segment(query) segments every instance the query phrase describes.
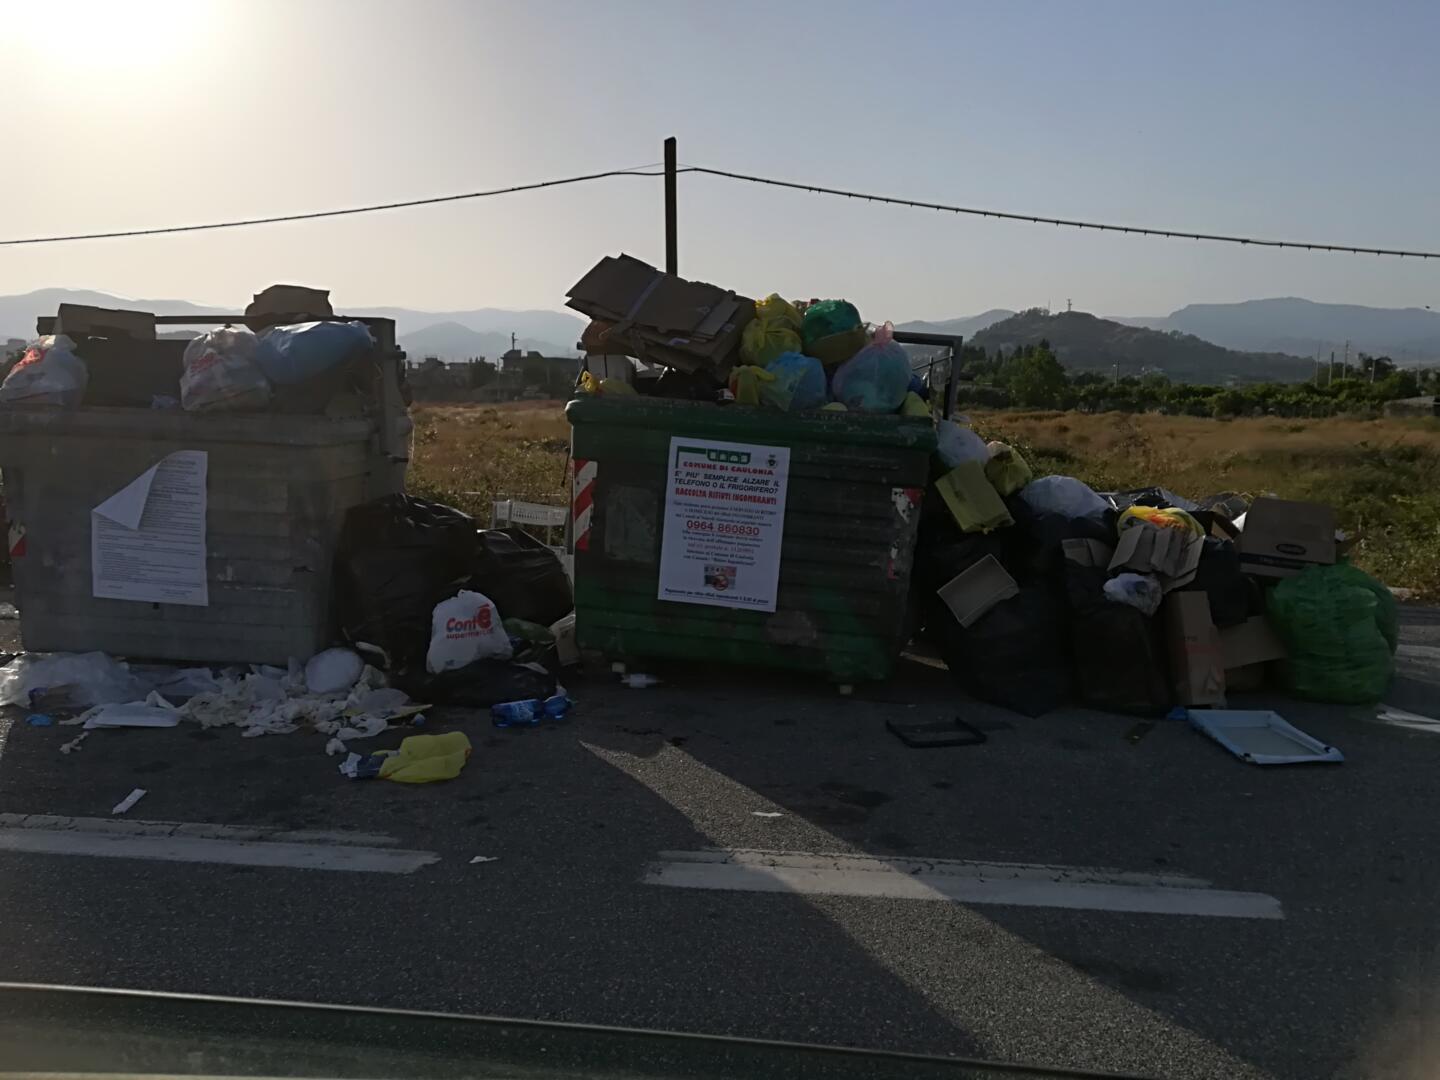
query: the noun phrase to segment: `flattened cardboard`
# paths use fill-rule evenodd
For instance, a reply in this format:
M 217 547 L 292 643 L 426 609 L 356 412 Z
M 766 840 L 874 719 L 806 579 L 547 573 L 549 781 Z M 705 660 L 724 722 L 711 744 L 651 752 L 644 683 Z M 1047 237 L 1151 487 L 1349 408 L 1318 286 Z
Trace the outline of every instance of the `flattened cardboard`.
M 707 367 L 719 375 L 727 371 L 745 325 L 754 317 L 754 301 L 706 283 L 689 281 L 663 272 L 631 256 L 605 257 L 567 292 L 567 305 L 588 315 L 615 324 L 605 333 L 612 347 L 637 358 L 691 372 Z
M 937 594 L 955 616 L 962 626 L 968 628 L 999 602 L 1019 594 L 1018 585 L 993 555 L 987 555 L 937 589 Z
M 53 332 L 73 336 L 121 337 L 130 339 L 152 341 L 156 339 L 156 318 L 153 313 L 131 310 L 105 308 L 79 304 L 61 303 L 58 308 Z
M 1335 562 L 1337 554 L 1335 517 L 1332 509 L 1323 504 L 1258 497 L 1245 515 L 1244 528 L 1236 544 L 1242 566 L 1247 573 L 1270 577 L 1287 577 L 1296 575 L 1308 565 L 1329 565 Z
M 1061 545 L 1064 558 L 1081 566 L 1101 569 L 1108 568 L 1115 552 L 1114 546 L 1095 539 L 1072 538 L 1062 540 Z
M 1166 644 L 1169 652 L 1173 687 L 1177 702 L 1185 706 L 1224 705 L 1227 685 L 1219 634 L 1211 618 L 1208 596 L 1203 591 L 1176 592 L 1166 598 L 1164 610 Z
M 1286 647 L 1264 615 L 1256 615 L 1239 624 L 1220 631 L 1220 643 L 1226 671 L 1286 658 L 1288 654 Z
M 1188 583 L 1195 578 L 1203 547 L 1203 538 L 1185 530 L 1158 526 L 1142 522 L 1129 526 L 1121 531 L 1109 568 L 1112 574 L 1124 571 L 1155 576 L 1160 582 L 1162 591 L 1167 593 Z

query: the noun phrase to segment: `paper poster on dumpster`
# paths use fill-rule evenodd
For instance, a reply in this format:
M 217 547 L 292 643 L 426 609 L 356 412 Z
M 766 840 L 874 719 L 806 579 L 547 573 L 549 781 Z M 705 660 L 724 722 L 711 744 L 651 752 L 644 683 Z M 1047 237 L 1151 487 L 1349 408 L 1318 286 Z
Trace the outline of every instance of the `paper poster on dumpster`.
M 775 612 L 776 608 L 790 452 L 788 448 L 707 440 L 677 436 L 671 438 L 658 598 L 677 602 Z
M 206 565 L 207 451 L 191 450 L 172 453 L 91 511 L 92 595 L 101 598 L 208 607 Z

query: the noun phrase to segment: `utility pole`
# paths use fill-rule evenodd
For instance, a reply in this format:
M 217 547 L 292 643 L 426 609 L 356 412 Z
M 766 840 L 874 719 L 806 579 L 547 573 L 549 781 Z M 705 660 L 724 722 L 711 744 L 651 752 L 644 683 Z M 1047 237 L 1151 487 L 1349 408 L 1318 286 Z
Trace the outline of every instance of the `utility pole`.
M 674 136 L 664 139 L 664 182 L 665 218 L 666 272 L 672 275 L 678 275 L 677 199 L 677 142 Z
M 1071 299 L 1067 298 L 1066 302 L 1067 306 L 1066 311 L 1068 313 L 1072 312 L 1073 308 Z

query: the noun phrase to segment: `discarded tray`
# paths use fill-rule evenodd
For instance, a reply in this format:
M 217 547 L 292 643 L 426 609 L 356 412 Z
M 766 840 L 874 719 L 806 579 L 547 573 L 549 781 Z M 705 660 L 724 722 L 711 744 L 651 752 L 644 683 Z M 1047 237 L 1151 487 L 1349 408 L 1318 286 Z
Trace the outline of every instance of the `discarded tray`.
M 985 743 L 988 738 L 986 733 L 957 717 L 952 721 L 902 723 L 887 719 L 886 728 L 908 747 L 919 749 L 977 745 Z
M 1216 741 L 1241 760 L 1258 765 L 1277 765 L 1311 763 L 1341 763 L 1345 757 L 1339 750 L 1320 741 L 1294 727 L 1275 712 L 1267 710 L 1188 710 L 1187 717 L 1192 726 Z

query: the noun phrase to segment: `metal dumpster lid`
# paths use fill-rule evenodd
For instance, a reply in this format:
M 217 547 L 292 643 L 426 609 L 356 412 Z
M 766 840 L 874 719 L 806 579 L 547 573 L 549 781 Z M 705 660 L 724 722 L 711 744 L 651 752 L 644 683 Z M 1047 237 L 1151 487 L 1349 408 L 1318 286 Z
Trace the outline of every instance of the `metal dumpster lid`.
M 804 442 L 859 446 L 878 446 L 933 451 L 936 444 L 934 425 L 929 419 L 896 415 L 816 411 L 789 414 L 762 407 L 715 404 L 656 398 L 621 397 L 608 400 L 602 397 L 588 396 L 569 401 L 564 412 L 571 426 L 589 424 L 680 431 L 693 436 L 762 443 L 768 440 L 784 443 Z

